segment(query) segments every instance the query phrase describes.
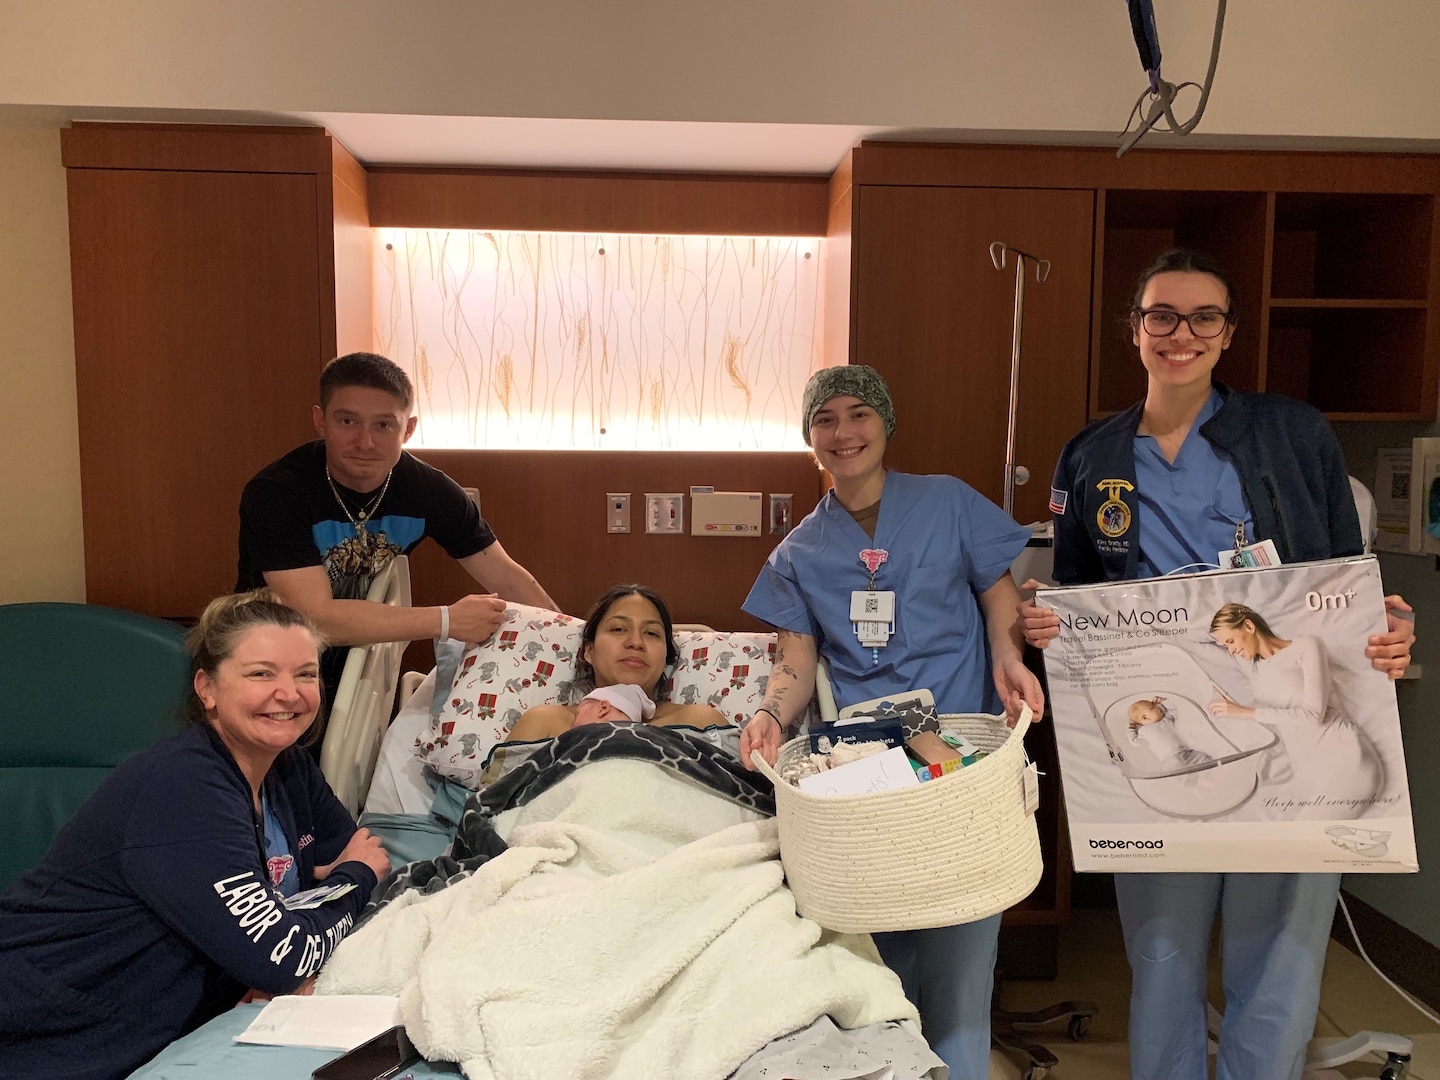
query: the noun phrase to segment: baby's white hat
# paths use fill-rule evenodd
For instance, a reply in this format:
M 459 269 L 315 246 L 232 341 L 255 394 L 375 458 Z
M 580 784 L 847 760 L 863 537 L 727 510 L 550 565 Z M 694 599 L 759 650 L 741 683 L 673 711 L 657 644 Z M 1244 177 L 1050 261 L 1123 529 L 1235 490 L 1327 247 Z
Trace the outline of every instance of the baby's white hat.
M 644 722 L 655 715 L 655 704 L 645 693 L 641 687 L 630 684 L 616 684 L 598 688 L 587 694 L 585 700 L 594 699 L 605 701 L 621 711 L 633 722 Z

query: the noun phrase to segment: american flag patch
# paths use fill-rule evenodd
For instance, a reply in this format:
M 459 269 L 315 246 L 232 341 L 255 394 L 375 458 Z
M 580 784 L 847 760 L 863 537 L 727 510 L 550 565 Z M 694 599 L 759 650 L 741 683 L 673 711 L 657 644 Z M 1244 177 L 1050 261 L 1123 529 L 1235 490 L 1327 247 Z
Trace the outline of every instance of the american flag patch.
M 1068 500 L 1068 493 L 1057 488 L 1052 487 L 1050 493 L 1049 508 L 1055 515 L 1064 515 Z

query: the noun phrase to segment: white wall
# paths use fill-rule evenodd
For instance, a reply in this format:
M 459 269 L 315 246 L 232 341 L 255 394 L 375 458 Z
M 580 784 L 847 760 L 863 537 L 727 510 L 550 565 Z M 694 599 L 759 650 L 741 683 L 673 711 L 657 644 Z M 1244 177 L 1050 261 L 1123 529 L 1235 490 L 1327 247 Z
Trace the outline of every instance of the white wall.
M 579 0 L 429 0 L 419 5 L 385 0 L 266 0 L 202 5 L 176 0 L 107 4 L 93 0 L 11 0 L 0 23 L 0 104 L 88 107 L 819 123 L 1009 131 L 1106 132 L 1118 130 L 1144 83 L 1120 0 L 730 0 L 719 4 L 650 0 L 586 3 Z M 1245 0 L 1230 4 L 1221 65 L 1203 131 L 1214 134 L 1440 139 L 1440 4 L 1425 0 Z M 1201 80 L 1213 26 L 1214 0 L 1156 0 L 1166 76 Z
M 5 389 L 5 419 L 0 431 L 0 603 L 40 600 L 85 601 L 80 502 L 79 460 L 65 177 L 60 161 L 60 140 L 56 130 L 0 128 L 0 329 L 0 386 Z

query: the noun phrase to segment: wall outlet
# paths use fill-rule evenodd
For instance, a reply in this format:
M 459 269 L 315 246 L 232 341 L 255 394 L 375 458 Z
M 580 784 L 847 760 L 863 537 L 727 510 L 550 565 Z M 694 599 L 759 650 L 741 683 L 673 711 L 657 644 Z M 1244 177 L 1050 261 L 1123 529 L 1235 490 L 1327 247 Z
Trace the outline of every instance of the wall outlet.
M 463 490 L 479 511 L 481 504 L 480 493 L 478 488 L 470 487 L 464 487 Z
M 774 535 L 786 535 L 793 526 L 793 493 L 771 493 L 769 499 L 769 534 Z
M 607 533 L 629 533 L 631 529 L 631 498 L 630 493 L 607 493 Z

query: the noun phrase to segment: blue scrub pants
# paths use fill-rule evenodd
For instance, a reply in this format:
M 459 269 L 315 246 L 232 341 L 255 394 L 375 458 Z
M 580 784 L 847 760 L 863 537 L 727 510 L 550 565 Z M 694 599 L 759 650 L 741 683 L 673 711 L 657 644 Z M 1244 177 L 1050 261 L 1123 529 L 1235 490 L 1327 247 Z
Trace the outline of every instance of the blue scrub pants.
M 991 1001 L 1001 915 L 996 915 L 981 921 L 954 926 L 873 934 L 873 938 L 884 962 L 899 976 L 905 995 L 919 1010 L 923 1035 L 933 1050 L 950 1069 L 951 1080 L 985 1080 L 989 1077 Z
M 1131 1080 L 1204 1080 L 1207 1076 L 1207 966 L 1212 926 L 1217 912 L 1221 915 L 1222 975 L 1225 1003 L 1215 1080 L 1299 1080 L 1319 1004 L 1320 981 L 1341 878 L 1333 874 L 1179 873 L 1114 875 L 1132 982 L 1129 1032 Z

